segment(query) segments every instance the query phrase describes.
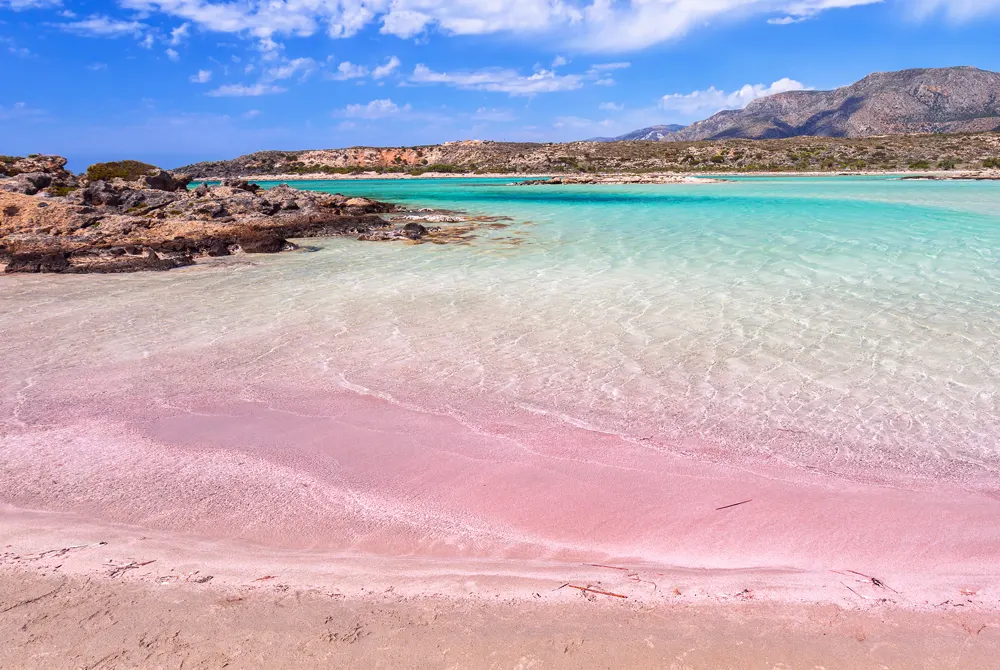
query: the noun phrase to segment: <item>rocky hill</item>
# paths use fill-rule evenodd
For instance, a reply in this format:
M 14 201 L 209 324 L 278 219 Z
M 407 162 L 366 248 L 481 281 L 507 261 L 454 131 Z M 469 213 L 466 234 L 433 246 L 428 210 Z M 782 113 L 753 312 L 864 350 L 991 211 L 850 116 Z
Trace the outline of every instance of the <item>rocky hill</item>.
M 768 139 L 804 136 L 842 137 L 851 138 L 920 133 L 971 133 L 1000 130 L 1000 74 L 969 67 L 954 67 L 937 69 L 916 69 L 873 74 L 852 85 L 831 91 L 798 91 L 781 93 L 753 101 L 745 109 L 725 111 L 663 137 L 662 141 L 690 141 L 735 138 Z
M 368 172 L 387 174 L 464 173 L 545 175 L 583 173 L 626 173 L 671 172 L 680 173 L 814 171 L 824 172 L 980 169 L 1000 166 L 1000 132 L 960 135 L 912 135 L 850 139 L 809 137 L 774 140 L 733 139 L 718 141 L 680 142 L 630 141 L 608 143 L 595 141 L 560 144 L 539 144 L 469 141 L 430 146 L 391 148 L 357 147 L 345 149 L 258 152 L 230 160 L 189 165 L 177 170 L 196 178 L 267 177 L 293 179 L 298 175 L 315 177 Z

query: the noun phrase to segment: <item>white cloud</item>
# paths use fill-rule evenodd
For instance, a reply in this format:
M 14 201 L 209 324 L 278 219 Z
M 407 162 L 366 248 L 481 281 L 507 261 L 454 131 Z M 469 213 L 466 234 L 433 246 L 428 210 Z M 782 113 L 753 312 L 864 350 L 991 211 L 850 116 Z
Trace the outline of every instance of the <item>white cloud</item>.
M 401 62 L 396 56 L 392 56 L 387 60 L 385 64 L 376 67 L 372 72 L 372 78 L 377 80 L 384 78 L 390 75 L 400 66 Z
M 788 25 L 802 22 L 808 20 L 809 17 L 801 16 L 803 17 L 784 16 L 784 17 L 768 19 L 767 23 L 774 25 Z
M 178 46 L 189 36 L 189 23 L 184 23 L 170 31 L 169 46 Z
M 138 35 L 147 27 L 143 24 L 136 21 L 121 21 L 100 15 L 94 15 L 84 20 L 70 23 L 56 24 L 61 30 L 75 34 L 88 37 L 109 37 L 114 38 L 129 35 Z
M 278 86 L 258 83 L 253 85 L 249 85 L 231 84 L 222 86 L 207 93 L 210 97 L 254 97 L 282 93 L 286 92 L 287 89 Z
M 139 43 L 139 47 L 140 46 L 145 49 L 151 49 L 154 43 L 154 36 L 150 33 L 145 36 Z
M 658 103 L 661 109 L 677 112 L 684 116 L 694 116 L 710 114 L 727 109 L 742 109 L 756 99 L 779 93 L 791 91 L 808 90 L 802 83 L 788 78 L 783 78 L 767 86 L 760 84 L 752 85 L 748 84 L 736 91 L 727 93 L 714 87 L 686 94 L 669 94 L 662 97 Z
M 590 71 L 593 72 L 607 72 L 629 68 L 632 64 L 628 62 L 611 62 L 607 63 L 595 64 L 591 66 Z
M 349 61 L 345 61 L 340 63 L 335 72 L 328 75 L 328 78 L 339 81 L 343 81 L 362 78 L 368 75 L 369 71 L 366 67 L 354 64 Z
M 212 72 L 209 70 L 199 70 L 196 74 L 191 76 L 190 79 L 191 82 L 201 84 L 207 83 L 211 80 L 212 76 Z
M 566 58 L 560 55 L 559 55 L 554 58 L 552 62 L 551 67 L 553 69 L 569 64 L 570 61 Z
M 100 62 L 96 62 L 86 66 L 89 71 L 94 71 L 94 72 L 107 70 L 108 68 L 107 64 Z
M 178 62 L 180 58 L 180 56 L 178 52 L 172 48 L 167 48 L 164 52 L 165 54 L 171 61 Z
M 558 75 L 550 70 L 541 70 L 525 77 L 512 69 L 498 68 L 491 68 L 473 71 L 462 71 L 451 73 L 434 71 L 422 64 L 417 64 L 409 81 L 415 84 L 440 84 L 467 90 L 477 90 L 506 93 L 513 96 L 530 96 L 540 93 L 575 90 L 583 86 L 583 75 Z
M 267 69 L 261 79 L 266 82 L 289 79 L 295 76 L 300 75 L 303 79 L 307 77 L 317 68 L 318 64 L 311 58 L 299 58 L 287 60 Z
M 613 111 L 615 112 L 624 110 L 624 105 L 616 103 L 610 102 L 601 103 L 598 107 L 600 110 L 609 111 Z
M 411 109 L 410 105 L 399 106 L 388 99 L 383 99 L 373 100 L 366 105 L 356 104 L 347 105 L 344 109 L 336 111 L 335 116 L 343 116 L 352 118 L 375 119 L 384 118 L 397 115 L 401 113 L 409 112 Z
M 261 111 L 257 109 L 250 109 L 241 116 L 246 119 L 252 119 L 258 117 L 261 113 Z
M 383 17 L 381 30 L 382 34 L 390 34 L 405 39 L 411 38 L 423 31 L 428 24 L 432 21 L 432 17 L 424 13 L 403 9 L 393 12 Z

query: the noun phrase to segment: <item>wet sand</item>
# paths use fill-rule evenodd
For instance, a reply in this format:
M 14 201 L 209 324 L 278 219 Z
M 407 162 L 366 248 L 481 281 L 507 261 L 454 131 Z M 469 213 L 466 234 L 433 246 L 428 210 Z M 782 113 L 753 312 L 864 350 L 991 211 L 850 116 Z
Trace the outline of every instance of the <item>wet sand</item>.
M 309 398 L 286 388 L 266 403 L 210 404 L 192 397 L 184 408 L 135 403 L 83 420 L 67 407 L 60 427 L 5 435 L 0 570 L 0 636 L 8 640 L 0 665 L 15 667 L 220 667 L 304 667 L 318 662 L 387 667 L 812 667 L 988 667 L 1000 649 L 1000 582 L 996 574 L 998 500 L 958 489 L 912 490 L 762 469 L 757 472 L 671 456 L 607 436 L 521 417 L 518 423 L 497 422 L 490 433 L 353 392 Z

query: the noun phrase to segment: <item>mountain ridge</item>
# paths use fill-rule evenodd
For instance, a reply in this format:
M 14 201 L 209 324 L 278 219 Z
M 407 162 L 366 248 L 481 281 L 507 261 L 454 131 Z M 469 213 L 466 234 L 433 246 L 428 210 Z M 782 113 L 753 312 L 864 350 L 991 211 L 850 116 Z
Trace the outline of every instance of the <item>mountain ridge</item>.
M 967 66 L 945 68 L 925 68 L 873 73 L 850 85 L 827 91 L 791 91 L 760 98 L 738 110 L 725 110 L 663 137 L 659 141 L 693 141 L 731 139 L 778 139 L 803 136 L 855 138 L 888 135 L 931 133 L 970 133 L 1000 130 L 1000 73 Z
M 600 137 L 591 139 L 586 141 L 606 142 L 629 141 L 657 141 L 661 140 L 668 135 L 683 130 L 686 126 L 679 124 L 664 124 L 651 126 L 610 138 Z

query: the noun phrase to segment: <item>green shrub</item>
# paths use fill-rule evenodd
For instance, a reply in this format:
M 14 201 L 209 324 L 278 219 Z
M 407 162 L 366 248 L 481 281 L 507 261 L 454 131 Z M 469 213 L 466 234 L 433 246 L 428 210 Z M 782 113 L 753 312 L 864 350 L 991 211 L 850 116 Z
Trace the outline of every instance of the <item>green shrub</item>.
M 47 190 L 51 195 L 59 197 L 63 197 L 76 190 L 79 187 L 73 186 L 50 186 Z
M 921 160 L 911 162 L 908 167 L 913 170 L 925 170 L 931 167 L 929 162 Z
M 722 154 L 715 154 L 710 159 L 712 163 L 719 164 L 724 163 L 726 159 Z
M 957 161 L 953 159 L 947 158 L 939 161 L 937 165 L 938 168 L 944 170 L 953 170 L 957 165 Z
M 983 161 L 983 167 L 988 169 L 993 168 L 1000 168 L 1000 158 L 988 158 Z
M 87 168 L 86 175 L 90 181 L 107 180 L 118 178 L 128 181 L 132 181 L 160 170 L 155 166 L 135 160 L 120 161 L 94 164 Z

